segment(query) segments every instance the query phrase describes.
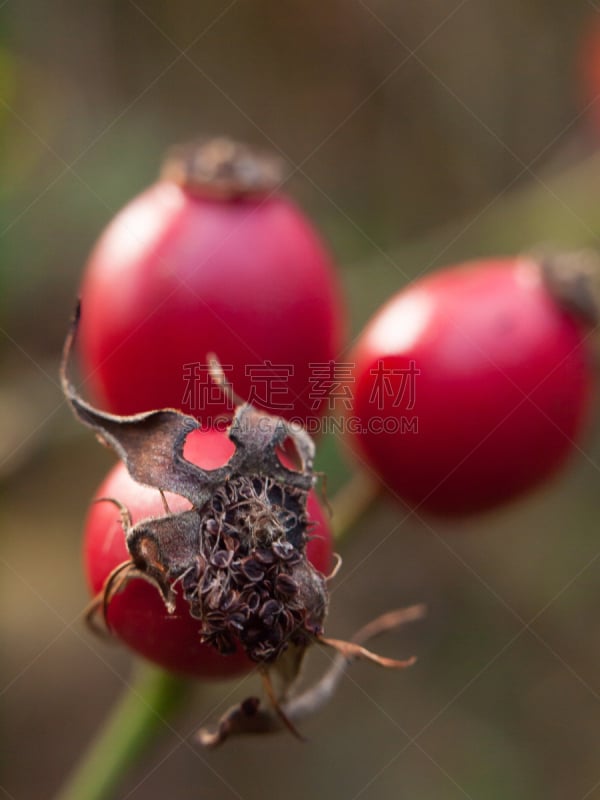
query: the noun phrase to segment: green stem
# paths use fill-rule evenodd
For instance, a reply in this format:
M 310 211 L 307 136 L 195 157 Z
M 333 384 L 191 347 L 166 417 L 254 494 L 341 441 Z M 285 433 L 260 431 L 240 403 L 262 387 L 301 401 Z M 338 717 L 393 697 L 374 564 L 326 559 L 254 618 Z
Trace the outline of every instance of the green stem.
M 184 680 L 143 662 L 136 666 L 134 679 L 91 744 L 86 755 L 55 800 L 109 800 L 120 779 L 162 728 L 164 719 L 169 717 L 184 699 L 189 684 Z

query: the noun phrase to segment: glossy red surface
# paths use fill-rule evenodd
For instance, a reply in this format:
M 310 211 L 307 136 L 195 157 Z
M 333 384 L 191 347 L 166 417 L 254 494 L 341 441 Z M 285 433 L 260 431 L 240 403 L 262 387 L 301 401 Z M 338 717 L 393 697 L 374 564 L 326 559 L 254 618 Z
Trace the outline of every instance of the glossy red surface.
M 364 331 L 350 360 L 356 362 L 355 409 L 362 430 L 353 437 L 356 449 L 379 474 L 389 489 L 415 509 L 443 514 L 464 514 L 494 507 L 543 482 L 562 465 L 579 437 L 590 401 L 592 375 L 582 327 L 575 318 L 565 312 L 547 292 L 535 262 L 524 258 L 488 260 L 447 269 L 418 281 L 396 295 L 376 315 Z M 362 432 L 372 426 L 373 418 L 390 419 L 401 427 L 393 433 Z M 387 369 L 408 373 L 412 370 L 413 378 L 387 375 L 388 385 L 378 393 L 373 387 Z
M 342 304 L 331 260 L 312 226 L 292 202 L 281 195 L 225 201 L 195 197 L 174 183 L 162 181 L 138 196 L 117 215 L 99 240 L 88 262 L 81 290 L 82 314 L 79 338 L 82 367 L 98 405 L 121 415 L 165 407 L 176 407 L 205 420 L 224 409 L 219 392 L 207 407 L 205 366 L 207 353 L 214 352 L 223 364 L 236 392 L 256 405 L 288 418 L 319 415 L 319 408 L 312 409 L 310 365 L 336 358 L 342 341 Z M 260 382 L 253 368 L 267 360 L 289 368 L 271 388 Z M 257 394 L 249 398 L 252 383 Z

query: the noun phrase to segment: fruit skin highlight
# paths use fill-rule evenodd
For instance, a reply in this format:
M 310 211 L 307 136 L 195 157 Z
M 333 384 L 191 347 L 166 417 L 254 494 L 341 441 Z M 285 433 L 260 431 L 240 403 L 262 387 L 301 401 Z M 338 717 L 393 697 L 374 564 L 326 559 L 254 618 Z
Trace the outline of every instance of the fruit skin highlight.
M 229 656 L 222 655 L 210 645 L 200 643 L 201 621 L 190 616 L 188 604 L 178 592 L 176 612 L 169 615 L 157 589 L 142 579 L 134 579 L 121 591 L 112 597 L 108 606 L 107 619 L 112 633 L 137 653 L 172 672 L 208 679 L 226 679 L 252 670 L 257 666 L 240 650 Z M 117 508 L 110 502 L 97 502 L 91 506 L 85 525 L 84 544 L 84 562 L 88 585 L 92 596 L 99 594 L 112 570 L 130 558 Z M 110 471 L 95 495 L 95 499 L 110 497 L 117 499 L 130 510 L 134 523 L 146 517 L 165 515 L 159 492 L 136 483 L 128 474 L 123 462 L 119 462 Z M 213 469 L 224 464 L 233 453 L 233 444 L 223 432 L 202 429 L 189 434 L 184 452 L 186 458 L 207 469 Z M 311 533 L 314 537 L 307 545 L 308 558 L 317 569 L 326 574 L 331 570 L 332 536 L 327 519 L 312 491 L 308 501 L 308 510 L 311 518 L 316 524 Z M 190 503 L 178 495 L 166 494 L 172 512 L 182 511 L 190 507 Z
M 539 263 L 531 257 L 480 260 L 448 268 L 413 283 L 385 304 L 366 327 L 349 360 L 355 362 L 354 409 L 362 430 L 353 436 L 353 446 L 393 493 L 417 511 L 446 515 L 464 515 L 497 507 L 544 482 L 563 465 L 576 446 L 590 403 L 593 378 L 584 325 L 556 301 L 546 286 Z M 373 432 L 373 418 L 387 420 L 396 432 Z
M 81 288 L 82 316 L 79 344 L 82 370 L 89 382 L 89 389 L 98 406 L 117 414 L 126 415 L 157 408 L 175 407 L 208 423 L 226 409 L 220 393 L 209 382 L 205 358 L 215 352 L 237 394 L 262 409 L 289 419 L 315 417 L 325 409 L 326 396 L 312 401 L 310 379 L 313 364 L 324 364 L 337 357 L 343 340 L 343 305 L 331 258 L 311 224 L 290 199 L 277 191 L 274 182 L 271 189 L 228 185 L 218 191 L 215 176 L 200 183 L 197 174 L 186 175 L 184 165 L 177 172 L 169 160 L 163 178 L 132 201 L 115 217 L 96 244 L 86 267 Z M 234 158 L 220 140 L 215 140 L 211 158 Z

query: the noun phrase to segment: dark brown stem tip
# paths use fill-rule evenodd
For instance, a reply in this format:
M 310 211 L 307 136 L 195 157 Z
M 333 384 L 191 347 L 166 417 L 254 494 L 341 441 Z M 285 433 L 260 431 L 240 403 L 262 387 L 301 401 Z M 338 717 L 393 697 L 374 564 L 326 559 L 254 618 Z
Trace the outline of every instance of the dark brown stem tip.
M 223 137 L 198 140 L 171 148 L 168 152 L 161 173 L 161 179 L 176 182 L 188 191 L 199 196 L 222 199 L 229 199 L 266 194 L 276 189 L 284 178 L 284 168 L 282 160 L 273 155 Z
M 250 697 L 238 705 L 228 710 L 219 722 L 216 728 L 202 728 L 196 734 L 196 739 L 200 745 L 208 749 L 213 749 L 224 743 L 230 736 L 253 734 L 265 734 L 277 732 L 282 729 L 283 724 L 279 717 L 269 710 L 262 707 L 258 698 Z
M 590 249 L 570 252 L 554 252 L 547 250 L 541 250 L 532 254 L 539 265 L 547 288 L 560 305 L 580 318 L 583 322 L 596 326 L 600 321 L 600 254 Z

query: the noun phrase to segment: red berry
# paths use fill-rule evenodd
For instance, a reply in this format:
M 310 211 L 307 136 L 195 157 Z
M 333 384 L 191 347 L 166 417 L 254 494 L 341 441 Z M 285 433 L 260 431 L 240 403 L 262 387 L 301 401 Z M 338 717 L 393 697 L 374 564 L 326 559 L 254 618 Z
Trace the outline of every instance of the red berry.
M 168 614 L 156 588 L 138 577 L 111 598 L 107 616 L 112 632 L 136 652 L 171 671 L 206 678 L 222 679 L 249 671 L 256 666 L 241 650 L 230 656 L 221 655 L 212 646 L 200 643 L 201 622 L 191 617 L 186 602 L 178 595 L 176 613 Z M 85 525 L 84 558 L 89 588 L 94 597 L 101 591 L 108 576 L 113 569 L 129 559 L 118 511 L 112 503 L 102 502 L 92 505 Z M 147 517 L 165 515 L 159 492 L 139 485 L 129 476 L 124 465 L 120 461 L 109 473 L 97 491 L 96 498 L 109 497 L 117 499 L 130 510 L 134 523 Z M 185 446 L 185 457 L 208 470 L 223 465 L 233 453 L 233 444 L 223 432 L 203 430 L 190 433 Z M 332 539 L 329 525 L 313 492 L 307 504 L 310 517 L 317 523 L 313 532 L 314 538 L 308 543 L 308 557 L 316 568 L 326 574 L 330 569 Z M 180 496 L 168 494 L 169 508 L 175 512 L 187 509 L 190 504 Z
M 242 185 L 221 187 L 196 174 L 172 177 L 172 168 L 160 181 L 136 198 L 117 215 L 99 240 L 88 262 L 81 290 L 83 316 L 79 334 L 82 362 L 93 395 L 104 409 L 123 415 L 156 408 L 176 407 L 205 421 L 225 410 L 219 392 L 213 389 L 210 401 L 206 356 L 214 351 L 238 395 L 277 415 L 304 420 L 318 413 L 326 397 L 313 406 L 310 379 L 312 364 L 322 364 L 336 358 L 342 339 L 342 303 L 329 254 L 303 213 L 283 194 L 251 191 Z
M 355 413 L 363 430 L 355 435 L 355 446 L 391 490 L 413 507 L 441 514 L 465 514 L 494 507 L 539 484 L 559 468 L 573 450 L 590 402 L 592 375 L 582 325 L 559 305 L 546 287 L 538 263 L 528 258 L 508 258 L 467 263 L 419 280 L 393 297 L 375 316 L 362 335 L 351 359 L 355 364 Z

